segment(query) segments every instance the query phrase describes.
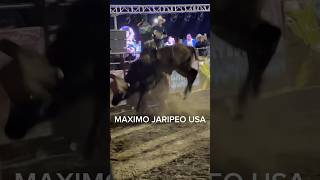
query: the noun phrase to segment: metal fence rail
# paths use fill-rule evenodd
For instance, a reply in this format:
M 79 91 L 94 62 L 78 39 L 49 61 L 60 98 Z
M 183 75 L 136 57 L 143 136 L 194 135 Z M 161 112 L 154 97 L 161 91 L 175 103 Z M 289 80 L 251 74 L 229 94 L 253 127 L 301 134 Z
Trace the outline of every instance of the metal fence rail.
M 210 46 L 205 46 L 207 47 L 198 48 L 194 48 L 196 49 L 196 53 L 198 57 L 199 55 L 199 50 L 206 50 L 206 56 L 204 57 L 210 57 Z

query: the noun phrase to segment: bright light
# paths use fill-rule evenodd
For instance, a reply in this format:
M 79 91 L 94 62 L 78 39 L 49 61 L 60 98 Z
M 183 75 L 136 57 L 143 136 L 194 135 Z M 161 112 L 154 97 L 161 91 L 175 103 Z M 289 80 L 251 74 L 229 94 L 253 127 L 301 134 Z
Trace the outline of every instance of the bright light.
M 153 21 L 156 25 L 158 23 L 158 19 L 156 18 L 155 17 Z

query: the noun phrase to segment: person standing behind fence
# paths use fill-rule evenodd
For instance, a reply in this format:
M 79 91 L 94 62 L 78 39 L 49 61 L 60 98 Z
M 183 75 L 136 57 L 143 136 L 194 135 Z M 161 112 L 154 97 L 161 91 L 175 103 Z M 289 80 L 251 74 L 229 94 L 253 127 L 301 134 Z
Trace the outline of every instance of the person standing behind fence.
M 175 44 L 175 38 L 174 38 L 171 36 L 169 36 L 167 42 L 166 41 L 165 46 L 171 46 Z
M 195 48 L 199 49 L 198 50 L 198 55 L 201 56 L 206 56 L 208 55 L 208 51 L 207 46 L 208 48 L 209 44 L 205 36 L 200 34 L 199 33 L 196 37 L 197 43 L 196 41 Z
M 189 34 L 191 33 L 187 34 L 186 38 L 183 43 L 184 45 L 188 46 L 195 47 L 196 41 L 197 40 L 193 39 L 191 34 Z

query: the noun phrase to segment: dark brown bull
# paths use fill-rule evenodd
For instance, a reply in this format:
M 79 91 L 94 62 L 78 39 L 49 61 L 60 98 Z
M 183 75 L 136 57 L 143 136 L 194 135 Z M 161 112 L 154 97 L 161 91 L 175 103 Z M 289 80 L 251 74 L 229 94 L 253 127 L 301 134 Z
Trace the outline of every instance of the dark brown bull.
M 238 100 L 239 112 L 238 117 L 241 117 L 241 112 L 247 101 L 248 95 L 252 93 L 256 96 L 260 93 L 259 92 L 263 74 L 271 59 L 276 49 L 281 36 L 281 29 L 268 22 L 261 17 L 261 11 L 264 4 L 264 0 L 216 0 L 214 3 L 214 8 L 212 19 L 212 32 L 235 47 L 239 48 L 247 53 L 249 69 L 247 75 L 247 77 L 239 93 Z
M 121 93 L 115 94 L 114 95 L 112 102 L 113 105 L 117 105 L 121 101 L 128 98 L 136 92 L 139 92 L 139 98 L 136 109 L 139 111 L 142 99 L 145 93 L 156 86 L 167 74 L 171 75 L 174 70 L 183 76 L 187 78 L 188 82 L 187 86 L 184 91 L 185 99 L 187 95 L 191 90 L 192 85 L 197 75 L 198 71 L 192 67 L 193 60 L 197 60 L 197 56 L 194 48 L 190 47 L 181 44 L 177 44 L 173 46 L 164 47 L 157 50 L 152 50 L 148 49 L 143 52 L 140 59 L 136 62 L 132 64 L 127 75 L 125 79 L 130 85 L 128 89 L 125 94 Z

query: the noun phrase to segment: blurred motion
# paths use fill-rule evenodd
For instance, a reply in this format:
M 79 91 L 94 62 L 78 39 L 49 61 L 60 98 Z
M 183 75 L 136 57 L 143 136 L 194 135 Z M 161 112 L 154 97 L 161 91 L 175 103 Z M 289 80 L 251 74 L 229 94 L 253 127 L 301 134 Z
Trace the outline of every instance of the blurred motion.
M 259 95 L 262 77 L 267 67 L 277 48 L 281 36 L 281 32 L 280 28 L 275 26 L 261 17 L 261 11 L 264 1 L 262 0 L 252 0 L 240 1 L 232 0 L 222 1 L 223 0 L 215 2 L 215 12 L 212 17 L 212 29 L 215 34 L 233 46 L 247 52 L 248 70 L 247 76 L 241 88 L 238 96 L 237 105 L 238 110 L 235 115 L 235 119 L 241 119 L 243 110 L 250 95 L 257 96 Z
M 81 171 L 84 167 L 88 173 L 108 173 L 108 148 L 107 133 L 108 125 L 105 120 L 105 102 L 98 100 L 105 96 L 106 88 L 104 76 L 105 69 L 105 48 L 107 47 L 105 25 L 105 10 L 103 1 L 30 1 L 24 1 L 0 2 L 0 13 L 4 15 L 0 17 L 0 82 L 1 86 L 0 101 L 0 128 L 1 174 L 4 179 L 13 179 L 16 172 L 28 175 L 31 172 L 56 172 Z
M 226 35 L 234 37 L 235 41 L 246 45 L 256 41 L 255 47 L 249 51 L 239 47 L 217 32 L 211 49 L 213 56 L 212 73 L 214 95 L 212 100 L 213 104 L 214 122 L 211 127 L 213 139 L 211 139 L 213 150 L 211 152 L 212 172 L 221 173 L 225 176 L 231 173 L 239 173 L 243 179 L 252 179 L 255 173 L 258 179 L 265 179 L 268 172 L 270 177 L 281 172 L 283 179 L 292 179 L 295 173 L 299 173 L 302 179 L 319 179 L 319 170 L 318 166 L 320 146 L 319 141 L 319 124 L 318 120 L 320 116 L 318 112 L 319 98 L 319 73 L 316 69 L 320 67 L 318 55 L 319 32 L 318 1 L 278 0 L 262 2 L 251 0 L 237 3 L 216 2 L 217 9 L 213 16 L 217 23 L 213 22 L 213 33 L 218 29 L 223 28 L 228 21 L 222 15 L 226 15 L 227 11 L 220 14 L 219 7 L 230 10 L 228 14 L 230 18 L 230 27 L 234 27 L 235 32 L 225 31 Z M 238 107 L 235 102 L 239 102 L 239 88 L 242 93 L 243 81 L 249 80 L 246 75 L 250 68 L 250 57 L 255 57 L 257 61 L 264 61 L 267 57 L 272 58 L 261 77 L 260 95 L 256 98 L 248 98 L 246 107 Z M 271 48 L 272 33 L 281 31 L 281 37 L 274 39 L 279 39 L 278 45 Z M 234 115 L 242 108 L 242 121 L 234 121 Z M 270 47 L 274 52 L 273 56 L 263 57 Z M 266 23 L 259 24 L 261 18 L 265 19 Z M 243 29 L 242 23 L 251 28 Z M 241 32 L 249 35 L 240 37 Z M 216 177 L 213 179 L 223 179 L 223 177 Z M 258 37 L 265 33 L 264 37 Z M 250 55 L 250 51 L 256 54 Z M 249 64 L 245 63 L 248 58 Z

